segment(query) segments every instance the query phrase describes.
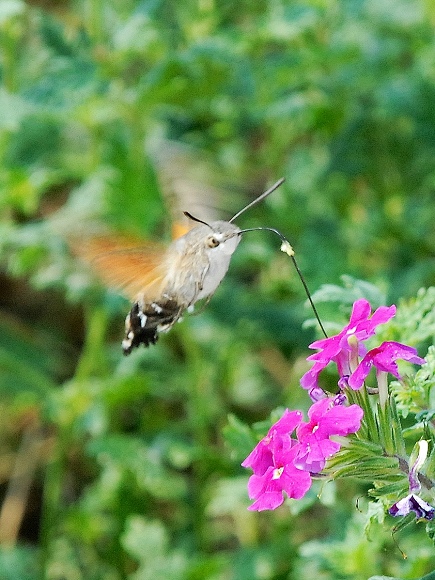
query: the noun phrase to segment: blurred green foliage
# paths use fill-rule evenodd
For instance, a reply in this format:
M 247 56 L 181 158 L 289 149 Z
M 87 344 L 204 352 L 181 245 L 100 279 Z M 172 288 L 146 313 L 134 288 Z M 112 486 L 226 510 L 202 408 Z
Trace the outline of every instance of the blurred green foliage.
M 419 526 L 411 525 L 398 540 L 409 559 L 403 562 L 386 524 L 379 520 L 371 543 L 363 535 L 364 524 L 353 504 L 362 487 L 348 482 L 312 493 L 303 503 L 262 515 L 247 512 L 246 474 L 224 440 L 249 453 L 251 433 L 243 425 L 265 419 L 276 406 L 308 406 L 298 385 L 313 328 L 300 329 L 310 313 L 302 308 L 303 289 L 277 242 L 266 233 L 247 234 L 240 245 L 224 283 L 203 313 L 186 319 L 153 347 L 121 359 L 120 344 L 127 304 L 112 292 L 102 290 L 68 250 L 67 234 L 101 225 L 146 239 L 169 237 L 169 215 L 191 208 L 183 192 L 199 189 L 203 213 L 214 207 L 227 218 L 279 177 L 286 176 L 285 186 L 237 221 L 244 227 L 267 225 L 280 229 L 295 246 L 296 256 L 311 288 L 337 283 L 344 273 L 377 284 L 379 291 L 347 277 L 347 290 L 334 295 L 338 307 L 331 311 L 328 289 L 319 292 L 320 313 L 339 323 L 343 307 L 362 294 L 376 303 L 414 296 L 420 287 L 434 284 L 435 80 L 433 41 L 435 11 L 434 0 L 259 0 L 255 2 L 218 0 L 1 0 L 0 7 L 0 251 L 2 269 L 0 291 L 0 472 L 4 505 L 9 506 L 17 479 L 13 465 L 26 463 L 31 484 L 18 492 L 19 530 L 1 529 L 0 580 L 35 578 L 36 570 L 47 580 L 190 579 L 278 580 L 304 578 L 364 580 L 375 573 L 415 579 L 435 568 L 433 549 Z M 406 307 L 397 334 L 405 333 Z

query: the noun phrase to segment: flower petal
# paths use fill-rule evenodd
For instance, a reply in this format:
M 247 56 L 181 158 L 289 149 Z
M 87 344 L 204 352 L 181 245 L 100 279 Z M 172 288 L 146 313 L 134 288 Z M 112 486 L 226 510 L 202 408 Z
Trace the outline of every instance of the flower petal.
M 395 517 L 400 516 L 407 516 L 412 510 L 415 514 L 418 519 L 423 518 L 427 520 L 432 520 L 435 516 L 435 508 L 423 500 L 416 494 L 410 494 L 396 503 L 388 509 L 389 514 Z
M 318 387 L 318 377 L 321 371 L 331 362 L 336 362 L 340 377 L 351 374 L 351 361 L 360 356 L 365 356 L 365 347 L 362 343 L 374 334 L 378 325 L 389 321 L 396 313 L 396 305 L 379 307 L 371 316 L 371 305 L 366 299 L 359 299 L 354 302 L 349 322 L 337 335 L 315 341 L 309 347 L 319 350 L 306 359 L 314 362 L 312 369 L 303 375 L 300 382 L 301 386 L 307 390 Z M 359 388 L 364 382 L 365 377 L 358 377 L 358 386 L 353 386 L 354 389 Z M 368 372 L 372 363 L 367 363 L 368 367 Z
M 313 438 L 300 445 L 300 451 L 294 465 L 300 469 L 309 471 L 311 473 L 319 473 L 324 467 L 327 459 L 339 451 L 340 447 L 341 447 L 339 443 L 326 439 L 322 439 L 317 441 Z
M 313 404 L 308 412 L 309 422 L 303 422 L 296 428 L 296 434 L 299 444 L 293 447 L 297 450 L 297 458 L 294 463 L 299 468 L 308 470 L 314 474 L 322 470 L 327 459 L 337 452 L 340 448 L 340 443 L 329 440 L 332 435 L 339 435 L 344 436 L 357 431 L 360 427 L 363 411 L 358 405 L 352 405 L 348 407 L 342 405 L 342 397 L 331 397 L 326 399 L 322 399 Z
M 399 359 L 408 361 L 414 364 L 423 364 L 426 362 L 424 358 L 419 357 L 415 348 L 393 341 L 387 341 L 378 346 L 368 351 L 355 370 L 349 378 L 348 383 L 351 388 L 355 390 L 360 388 L 364 382 L 370 371 L 371 366 L 375 366 L 377 370 L 393 374 L 396 378 L 400 379 L 397 365 L 395 361 Z
M 291 434 L 302 421 L 303 415 L 301 411 L 289 411 L 287 408 L 283 415 L 277 422 L 272 425 L 267 434 L 256 446 L 246 459 L 240 464 L 244 467 L 250 467 L 256 475 L 263 475 L 269 467 L 274 467 L 278 464 L 282 465 L 286 460 L 287 455 L 291 452 L 293 442 L 291 438 Z
M 283 503 L 284 500 L 283 491 L 291 498 L 300 499 L 304 496 L 311 486 L 311 476 L 305 471 L 297 469 L 291 462 L 278 469 L 274 468 L 269 468 L 262 476 L 252 475 L 249 480 L 248 485 L 249 498 L 257 500 L 247 509 L 259 511 L 269 509 L 274 509 Z

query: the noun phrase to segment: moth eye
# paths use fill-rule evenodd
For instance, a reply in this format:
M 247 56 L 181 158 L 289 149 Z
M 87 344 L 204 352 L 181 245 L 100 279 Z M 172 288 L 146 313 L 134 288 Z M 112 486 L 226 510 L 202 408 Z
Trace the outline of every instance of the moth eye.
M 219 246 L 220 242 L 213 236 L 212 236 L 208 238 L 206 243 L 208 247 L 213 248 Z

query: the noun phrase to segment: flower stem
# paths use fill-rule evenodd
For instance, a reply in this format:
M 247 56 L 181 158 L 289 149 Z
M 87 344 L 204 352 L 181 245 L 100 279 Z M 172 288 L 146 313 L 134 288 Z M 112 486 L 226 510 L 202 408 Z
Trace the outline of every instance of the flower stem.
M 379 426 L 380 440 L 381 444 L 385 451 L 389 455 L 394 455 L 397 451 L 394 444 L 393 440 L 390 411 L 388 406 L 382 407 L 379 402 L 377 406 L 378 414 L 378 422 Z
M 363 387 L 356 391 L 350 389 L 346 389 L 346 395 L 350 403 L 358 404 L 363 409 L 364 413 L 360 429 L 357 433 L 358 438 L 362 440 L 367 439 L 374 443 L 380 443 L 378 425 L 373 410 L 369 396 L 365 387 Z
M 378 371 L 376 375 L 377 377 L 378 389 L 379 397 L 379 403 L 381 408 L 384 410 L 388 399 L 388 392 L 387 373 L 383 371 Z
M 394 397 L 390 394 L 389 401 L 391 429 L 393 440 L 393 444 L 395 449 L 395 453 L 401 457 L 406 456 L 406 449 L 401 422 L 398 414 Z
M 103 348 L 107 326 L 108 315 L 107 310 L 103 307 L 90 307 L 87 310 L 86 314 L 87 324 L 87 329 L 84 348 L 75 373 L 75 379 L 80 380 L 85 380 L 95 374 L 98 376 L 104 376 L 107 374 L 106 369 L 106 357 L 103 356 Z
M 53 541 L 58 531 L 57 525 L 62 519 L 61 515 L 62 511 L 62 498 L 63 478 L 65 471 L 65 458 L 62 450 L 68 448 L 67 444 L 61 428 L 54 439 L 51 455 L 46 467 L 44 481 L 41 520 L 41 567 L 44 573 L 46 567 L 50 559 L 50 555 L 49 551 Z

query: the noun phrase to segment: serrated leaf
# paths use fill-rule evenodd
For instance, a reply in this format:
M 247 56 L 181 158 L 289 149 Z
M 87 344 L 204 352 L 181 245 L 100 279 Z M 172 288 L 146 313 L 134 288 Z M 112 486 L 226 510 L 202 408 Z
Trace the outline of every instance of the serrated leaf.
M 435 334 L 435 287 L 430 287 L 426 289 L 423 288 L 419 290 L 416 297 L 411 299 L 401 301 L 397 309 L 396 315 L 387 328 L 388 338 L 384 338 L 384 334 L 382 333 L 383 340 L 396 340 L 411 346 L 416 346 L 424 342 L 429 339 L 433 341 Z
M 409 483 L 407 477 L 404 475 L 400 480 L 394 483 L 388 484 L 380 484 L 375 488 L 369 489 L 369 494 L 374 497 L 380 497 L 388 495 L 392 495 L 398 497 L 404 497 L 408 492 Z
M 170 578 L 184 580 L 188 563 L 187 556 L 180 551 L 170 551 L 168 534 L 161 522 L 156 520 L 149 521 L 140 516 L 132 516 L 127 520 L 126 529 L 121 539 L 124 548 L 139 562 L 139 569 L 128 576 L 131 580 L 166 580 Z
M 224 437 L 234 456 L 238 460 L 242 461 L 252 450 L 258 442 L 254 435 L 252 430 L 248 426 L 242 422 L 234 415 L 230 414 L 228 417 L 228 423 L 222 430 Z
M 121 471 L 128 471 L 134 474 L 138 485 L 156 497 L 168 499 L 182 498 L 186 492 L 186 485 L 183 478 L 175 472 L 167 469 L 163 464 L 163 459 L 160 455 L 158 450 L 151 447 L 139 439 L 120 435 L 113 435 L 92 440 L 87 447 L 88 453 L 96 458 L 101 464 L 112 463 Z
M 328 284 L 322 285 L 320 289 L 315 292 L 312 297 L 315 302 L 336 302 L 351 306 L 357 300 L 361 298 L 365 298 L 371 303 L 373 310 L 386 303 L 386 297 L 384 293 L 379 290 L 379 288 L 363 280 L 359 280 L 347 275 L 341 275 L 343 286 Z

